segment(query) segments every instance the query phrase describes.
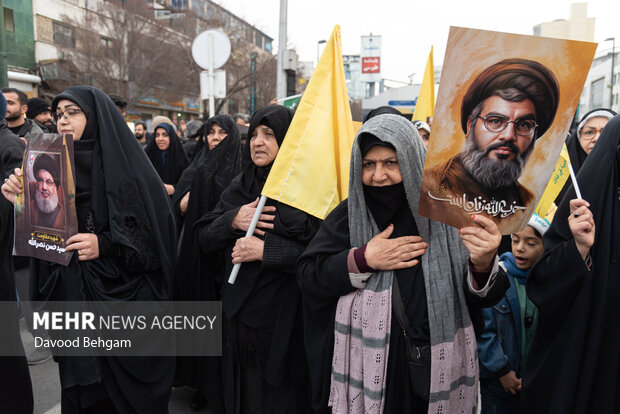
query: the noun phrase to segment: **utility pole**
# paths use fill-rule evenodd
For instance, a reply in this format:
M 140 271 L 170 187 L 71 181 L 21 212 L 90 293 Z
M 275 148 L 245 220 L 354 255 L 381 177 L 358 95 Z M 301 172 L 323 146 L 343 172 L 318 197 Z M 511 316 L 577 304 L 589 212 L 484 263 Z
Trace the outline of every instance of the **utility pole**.
M 3 0 L 0 0 L 0 88 L 8 87 L 8 57 L 6 39 L 6 33 L 4 17 L 4 13 Z
M 251 91 L 250 110 L 250 114 L 253 114 L 255 112 L 256 92 L 256 56 L 257 56 L 256 52 L 250 52 L 251 66 Z
M 604 39 L 607 41 L 612 41 L 612 52 L 611 69 L 610 90 L 610 98 L 609 109 L 613 109 L 613 101 L 614 93 L 613 95 L 614 80 L 615 58 L 615 37 L 611 37 L 613 38 Z
M 277 68 L 277 79 L 276 98 L 280 99 L 286 97 L 287 84 L 286 83 L 287 78 L 284 69 L 284 61 L 286 53 L 287 43 L 287 0 L 280 0 L 279 32 Z

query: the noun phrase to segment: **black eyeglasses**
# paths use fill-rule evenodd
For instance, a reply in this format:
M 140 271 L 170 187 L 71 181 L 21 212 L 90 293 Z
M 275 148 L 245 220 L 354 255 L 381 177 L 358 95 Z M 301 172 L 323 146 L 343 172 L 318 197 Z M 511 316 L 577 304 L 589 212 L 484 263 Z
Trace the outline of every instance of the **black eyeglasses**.
M 49 179 L 44 180 L 40 178 L 37 178 L 36 180 L 39 185 L 44 184 L 48 186 L 48 187 L 54 185 L 55 183 L 55 182 Z
M 84 111 L 78 108 L 69 108 L 64 111 L 53 112 L 52 114 L 52 118 L 57 122 L 60 118 L 64 117 L 65 119 L 69 119 Z
M 510 122 L 508 118 L 498 115 L 492 115 L 486 117 L 478 116 L 478 118 L 482 119 L 487 130 L 497 133 L 502 132 L 507 127 L 509 123 L 513 123 L 516 134 L 523 136 L 532 136 L 538 125 L 532 119 L 518 119 Z

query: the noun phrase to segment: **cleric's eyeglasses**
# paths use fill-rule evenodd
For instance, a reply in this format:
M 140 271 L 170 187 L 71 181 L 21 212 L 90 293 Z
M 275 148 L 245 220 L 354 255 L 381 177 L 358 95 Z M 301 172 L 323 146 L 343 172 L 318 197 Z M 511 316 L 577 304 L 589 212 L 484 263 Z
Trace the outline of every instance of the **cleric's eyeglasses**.
M 70 119 L 74 117 L 78 114 L 84 111 L 80 110 L 82 109 L 72 107 L 72 108 L 65 109 L 65 111 L 59 111 L 52 113 L 52 117 L 57 123 L 60 118 Z
M 478 116 L 478 118 L 482 119 L 487 130 L 497 133 L 502 132 L 507 127 L 509 123 L 513 123 L 516 134 L 523 136 L 532 136 L 538 126 L 533 119 L 519 119 L 512 121 L 505 117 L 498 115 L 492 115 L 486 117 Z
M 44 179 L 38 178 L 36 180 L 38 185 L 46 184 L 49 188 L 50 187 L 56 183 L 50 179 L 42 180 Z

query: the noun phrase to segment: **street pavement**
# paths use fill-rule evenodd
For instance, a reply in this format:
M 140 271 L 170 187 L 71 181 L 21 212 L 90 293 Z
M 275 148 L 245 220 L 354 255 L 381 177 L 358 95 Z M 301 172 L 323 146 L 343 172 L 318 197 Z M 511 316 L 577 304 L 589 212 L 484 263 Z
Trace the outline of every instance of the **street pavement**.
M 34 399 L 34 414 L 61 414 L 60 399 L 60 384 L 57 364 L 51 359 L 43 363 L 29 366 L 33 389 Z M 200 411 L 192 411 L 189 406 L 194 391 L 188 387 L 179 387 L 172 390 L 169 406 L 169 412 L 172 414 L 178 414 L 211 413 L 208 407 Z M 22 340 L 27 355 L 34 350 L 34 339 L 27 329 L 22 318 L 20 325 Z

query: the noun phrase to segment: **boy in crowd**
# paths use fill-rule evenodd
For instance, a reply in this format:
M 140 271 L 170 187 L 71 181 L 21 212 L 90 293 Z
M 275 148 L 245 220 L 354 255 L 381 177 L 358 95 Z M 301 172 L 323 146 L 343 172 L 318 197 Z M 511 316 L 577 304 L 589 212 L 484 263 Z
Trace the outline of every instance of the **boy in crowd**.
M 527 225 L 522 231 L 511 235 L 511 252 L 504 253 L 500 258 L 500 265 L 506 270 L 510 285 L 501 301 L 493 307 L 482 309 L 486 328 L 478 343 L 480 367 L 482 414 L 504 413 L 508 414 L 520 412 L 521 385 L 521 375 L 526 356 L 533 338 L 537 322 L 536 308 L 526 295 L 526 280 L 530 270 L 541 256 L 544 250 L 542 237 L 549 227 L 553 212 L 542 218 L 534 212 Z

